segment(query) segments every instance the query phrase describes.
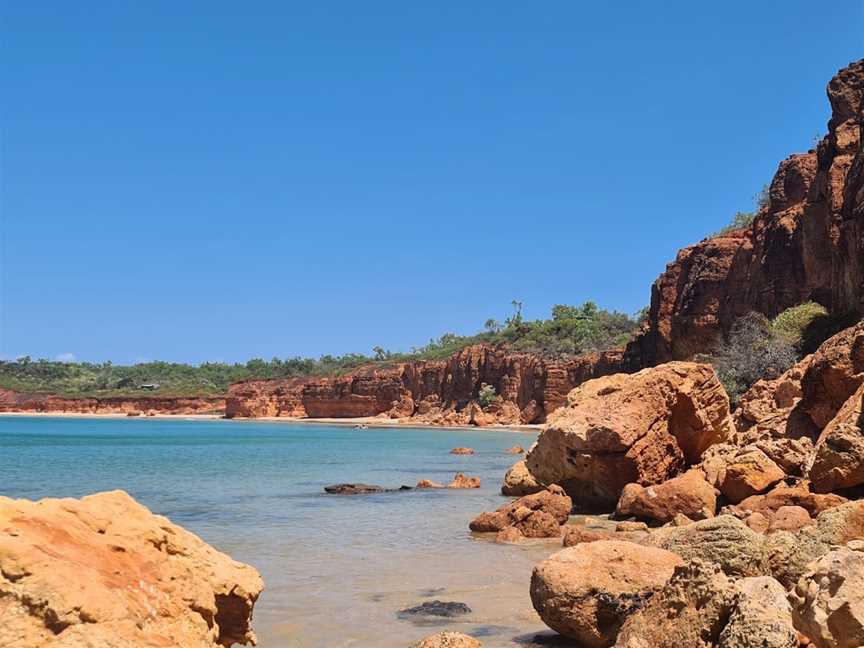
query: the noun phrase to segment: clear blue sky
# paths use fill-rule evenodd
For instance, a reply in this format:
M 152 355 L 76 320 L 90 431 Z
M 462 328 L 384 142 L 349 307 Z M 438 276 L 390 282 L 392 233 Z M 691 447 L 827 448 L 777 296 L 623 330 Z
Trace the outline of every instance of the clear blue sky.
M 269 2 L 65 1 L 3 2 L 2 165 L 0 276 L 0 356 L 75 357 L 88 360 L 236 360 L 370 350 L 375 344 L 402 351 L 445 332 L 474 333 L 488 317 L 505 318 L 514 297 L 524 301 L 526 317 L 545 316 L 552 304 L 591 300 L 631 313 L 648 302 L 650 285 L 679 248 L 723 226 L 769 180 L 781 158 L 810 147 L 830 116 L 824 88 L 834 71 L 864 54 L 864 21 L 861 1 L 609 2 Z

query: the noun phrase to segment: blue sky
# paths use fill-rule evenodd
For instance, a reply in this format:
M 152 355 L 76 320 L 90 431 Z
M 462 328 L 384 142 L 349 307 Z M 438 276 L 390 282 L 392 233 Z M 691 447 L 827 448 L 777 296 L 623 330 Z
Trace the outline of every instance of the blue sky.
M 488 317 L 505 318 L 512 298 L 523 300 L 526 317 L 545 316 L 553 304 L 591 300 L 630 313 L 648 303 L 651 283 L 680 248 L 723 226 L 770 178 L 783 156 L 810 148 L 830 116 L 824 86 L 835 71 L 864 53 L 862 2 L 496 2 L 187 2 L 4 2 L 0 255 L 0 356 L 68 357 L 125 362 L 155 358 L 190 362 L 369 351 L 375 344 L 402 351 L 445 332 L 474 333 Z

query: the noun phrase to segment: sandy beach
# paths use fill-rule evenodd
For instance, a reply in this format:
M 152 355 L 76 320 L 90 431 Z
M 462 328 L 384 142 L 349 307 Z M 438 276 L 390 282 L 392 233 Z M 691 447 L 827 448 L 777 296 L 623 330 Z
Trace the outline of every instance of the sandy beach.
M 427 423 L 415 423 L 410 419 L 387 419 L 376 417 L 332 418 L 266 417 L 229 419 L 219 414 L 160 414 L 129 416 L 123 413 L 44 412 L 38 411 L 0 411 L 0 417 L 38 417 L 61 418 L 83 418 L 154 419 L 211 420 L 220 420 L 240 422 L 267 422 L 299 424 L 350 426 L 365 426 L 369 428 L 419 428 L 435 430 L 470 430 L 477 431 L 486 430 L 500 432 L 539 432 L 542 428 L 542 424 L 471 426 L 453 426 L 431 425 Z

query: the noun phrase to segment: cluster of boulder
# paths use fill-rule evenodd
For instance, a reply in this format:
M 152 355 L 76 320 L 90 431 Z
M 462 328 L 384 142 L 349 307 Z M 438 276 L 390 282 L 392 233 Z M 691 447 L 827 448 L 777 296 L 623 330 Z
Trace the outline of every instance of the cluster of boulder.
M 500 542 L 518 542 L 526 538 L 563 538 L 564 548 L 535 567 L 530 592 L 535 608 L 547 626 L 587 647 L 655 648 L 664 646 L 793 648 L 805 645 L 827 648 L 864 646 L 864 514 L 864 486 L 864 325 L 864 321 L 828 339 L 819 349 L 778 378 L 757 382 L 732 414 L 727 395 L 710 365 L 675 361 L 636 373 L 605 376 L 582 384 L 569 394 L 566 405 L 551 415 L 535 446 L 506 474 L 502 493 L 520 497 L 493 512 L 480 514 L 469 526 L 475 532 L 494 532 Z M 570 512 L 609 514 L 607 518 L 583 518 L 573 523 Z

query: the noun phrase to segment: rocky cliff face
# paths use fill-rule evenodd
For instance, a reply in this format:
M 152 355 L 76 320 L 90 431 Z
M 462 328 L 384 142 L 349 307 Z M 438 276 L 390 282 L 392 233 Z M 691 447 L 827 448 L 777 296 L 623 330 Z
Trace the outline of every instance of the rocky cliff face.
M 231 417 L 292 416 L 327 417 L 367 417 L 383 415 L 395 418 L 418 417 L 429 422 L 458 424 L 503 422 L 510 423 L 530 423 L 545 420 L 545 415 L 563 404 L 569 391 L 589 378 L 620 371 L 624 355 L 619 351 L 588 355 L 561 362 L 549 361 L 527 354 L 516 354 L 484 345 L 476 345 L 465 349 L 444 360 L 400 363 L 385 369 L 370 367 L 360 369 L 347 376 L 308 381 L 298 379 L 242 382 L 232 386 L 227 400 L 226 415 Z M 493 386 L 500 398 L 484 412 L 474 403 L 483 382 Z
M 828 85 L 827 91 L 832 110 L 827 135 L 810 152 L 790 156 L 780 164 L 770 186 L 768 204 L 761 209 L 751 227 L 707 239 L 682 250 L 653 285 L 649 321 L 627 352 L 628 365 L 635 369 L 675 359 L 685 359 L 711 348 L 730 329 L 736 319 L 753 310 L 771 317 L 791 306 L 811 300 L 819 302 L 835 313 L 864 310 L 864 153 L 861 146 L 861 124 L 864 119 L 864 61 L 857 61 L 839 72 Z
M 183 415 L 200 414 L 221 414 L 225 407 L 225 399 L 220 397 L 207 398 L 203 397 L 176 398 L 166 397 L 136 397 L 86 398 L 65 398 L 48 394 L 26 394 L 0 388 L 0 412 L 74 413 L 95 414 L 124 414 L 128 415 L 173 414 Z

